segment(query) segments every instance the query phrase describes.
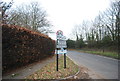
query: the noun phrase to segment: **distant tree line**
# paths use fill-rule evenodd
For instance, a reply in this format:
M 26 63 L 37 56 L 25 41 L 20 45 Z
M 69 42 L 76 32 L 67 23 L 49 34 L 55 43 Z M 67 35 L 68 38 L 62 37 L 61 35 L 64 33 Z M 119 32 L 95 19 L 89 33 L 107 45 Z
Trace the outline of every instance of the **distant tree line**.
M 75 41 L 68 39 L 67 41 L 68 47 L 77 48 L 81 48 L 87 46 L 85 47 L 94 48 L 102 48 L 106 47 L 113 46 L 117 47 L 118 45 L 118 44 L 120 37 L 120 1 L 115 1 L 117 2 L 112 2 L 110 7 L 105 11 L 104 12 L 100 12 L 96 18 L 95 17 L 94 21 L 83 21 L 83 23 L 75 26 L 73 32 L 74 35 L 76 39 Z

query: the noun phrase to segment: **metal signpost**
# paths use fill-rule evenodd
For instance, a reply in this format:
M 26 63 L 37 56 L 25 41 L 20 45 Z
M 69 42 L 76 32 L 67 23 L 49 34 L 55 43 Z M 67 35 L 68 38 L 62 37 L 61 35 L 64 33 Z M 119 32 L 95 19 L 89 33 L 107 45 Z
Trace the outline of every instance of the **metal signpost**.
M 66 38 L 67 37 L 63 36 L 63 32 L 60 30 L 58 30 L 56 34 L 57 34 L 56 48 L 56 55 L 57 53 L 56 62 L 56 69 L 58 72 L 58 55 L 60 54 L 64 54 L 64 68 L 66 68 L 66 57 L 67 49 L 66 42 Z

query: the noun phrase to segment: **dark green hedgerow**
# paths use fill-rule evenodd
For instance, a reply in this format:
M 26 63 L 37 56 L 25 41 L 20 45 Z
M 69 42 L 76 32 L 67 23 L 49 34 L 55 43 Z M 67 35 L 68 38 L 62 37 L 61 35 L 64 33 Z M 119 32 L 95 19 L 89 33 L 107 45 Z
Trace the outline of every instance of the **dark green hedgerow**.
M 12 67 L 20 66 L 31 63 L 31 62 L 35 62 L 36 61 L 41 60 L 54 54 L 55 46 L 55 42 L 49 37 L 45 35 L 41 34 L 40 33 L 31 31 L 22 27 L 20 27 L 12 25 L 2 25 L 2 63 L 3 61 L 2 66 L 3 72 L 8 69 Z

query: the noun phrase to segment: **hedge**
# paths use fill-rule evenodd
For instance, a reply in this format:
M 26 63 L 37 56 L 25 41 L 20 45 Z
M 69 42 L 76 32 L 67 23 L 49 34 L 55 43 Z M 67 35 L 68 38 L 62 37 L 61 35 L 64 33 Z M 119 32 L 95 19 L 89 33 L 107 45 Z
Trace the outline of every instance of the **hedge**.
M 13 25 L 2 25 L 2 68 L 3 72 L 4 72 L 9 69 L 15 67 L 22 66 L 36 61 L 41 60 L 54 54 L 55 46 L 55 41 L 53 40 L 49 37 L 43 34 L 29 30 L 25 28 Z

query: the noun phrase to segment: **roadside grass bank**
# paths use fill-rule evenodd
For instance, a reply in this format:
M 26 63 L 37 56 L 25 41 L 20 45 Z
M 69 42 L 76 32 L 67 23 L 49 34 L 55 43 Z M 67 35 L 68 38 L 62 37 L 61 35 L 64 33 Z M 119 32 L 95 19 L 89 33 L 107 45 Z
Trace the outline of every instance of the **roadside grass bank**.
M 92 50 L 80 49 L 68 49 L 71 50 L 75 50 L 81 52 L 93 54 L 105 56 L 110 57 L 116 59 L 120 59 L 117 52 L 104 51 L 96 50 Z
M 53 62 L 47 65 L 41 69 L 30 75 L 24 78 L 27 79 L 24 81 L 27 81 L 35 79 L 60 79 L 73 75 L 79 71 L 79 67 L 72 61 L 67 57 L 66 58 L 66 67 L 64 70 L 64 56 L 61 56 L 59 59 L 59 69 L 58 70 L 60 71 L 56 71 L 56 61 Z

